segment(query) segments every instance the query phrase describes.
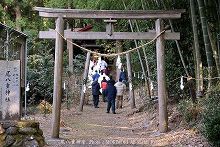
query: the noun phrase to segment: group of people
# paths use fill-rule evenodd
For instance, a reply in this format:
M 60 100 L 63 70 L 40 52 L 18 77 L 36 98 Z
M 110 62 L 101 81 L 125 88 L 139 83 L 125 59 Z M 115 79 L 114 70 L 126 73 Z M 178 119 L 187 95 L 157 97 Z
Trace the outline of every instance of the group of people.
M 101 72 L 107 75 L 109 75 L 110 71 L 109 70 L 108 65 L 105 60 L 100 57 L 97 59 L 93 59 L 95 60 L 90 61 L 89 70 L 89 76 L 92 77 L 93 77 L 93 75 L 97 73 L 100 74 Z
M 126 89 L 126 85 L 121 81 L 124 81 L 123 77 L 121 75 L 118 81 L 116 83 L 115 81 L 111 75 L 106 62 L 102 59 L 100 60 L 99 58 L 99 62 L 95 62 L 91 63 L 90 68 L 91 72 L 90 74 L 92 81 L 92 87 L 93 103 L 95 108 L 99 108 L 99 95 L 102 95 L 103 102 L 106 102 L 107 100 L 107 113 L 109 113 L 111 108 L 113 114 L 116 114 L 115 110 L 116 108 L 118 109 L 122 108 L 123 99 L 123 95 Z M 116 102 L 116 106 L 115 108 L 115 104 Z M 116 100 L 117 98 L 117 102 Z
M 104 76 L 103 79 L 101 82 L 101 87 L 99 83 L 98 84 L 98 79 L 95 79 L 92 84 L 92 91 L 94 107 L 96 108 L 100 108 L 98 106 L 99 102 L 100 88 L 102 92 L 103 101 L 106 102 L 107 100 L 107 113 L 109 113 L 111 108 L 113 114 L 116 114 L 115 109 L 118 108 L 116 109 L 121 109 L 123 104 L 123 95 L 126 89 L 126 85 L 122 82 L 122 79 L 119 79 L 118 82 L 115 82 L 115 79 L 114 81 L 111 75 L 109 79 L 110 80 L 106 80 Z M 116 108 L 115 108 L 115 104 L 117 98 L 117 101 Z

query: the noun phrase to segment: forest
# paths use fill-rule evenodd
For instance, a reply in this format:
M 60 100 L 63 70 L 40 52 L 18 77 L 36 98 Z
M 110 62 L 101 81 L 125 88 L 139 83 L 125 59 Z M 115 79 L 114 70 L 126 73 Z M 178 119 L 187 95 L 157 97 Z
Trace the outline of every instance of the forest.
M 74 9 L 114 10 L 168 10 L 183 9 L 185 10 L 180 19 L 172 20 L 166 20 L 165 24 L 170 27 L 171 31 L 180 32 L 180 40 L 166 41 L 165 48 L 166 55 L 165 57 L 166 79 L 167 89 L 170 101 L 177 104 L 183 119 L 188 123 L 189 127 L 197 127 L 213 146 L 220 146 L 220 86 L 219 86 L 220 72 L 220 0 L 71 0 L 0 0 L 0 22 L 17 30 L 25 33 L 28 37 L 28 59 L 27 78 L 30 88 L 28 92 L 29 102 L 32 104 L 38 104 L 42 98 L 52 103 L 53 93 L 53 74 L 55 44 L 55 40 L 45 39 L 39 39 L 39 31 L 46 30 L 49 28 L 55 28 L 55 19 L 41 18 L 33 8 L 38 7 L 59 8 Z M 149 79 L 155 82 L 157 77 L 156 72 L 156 53 L 155 44 L 150 44 L 140 51 L 140 55 L 136 54 L 131 54 L 131 62 L 134 73 L 141 73 L 146 72 Z M 68 53 L 65 44 L 64 53 L 64 70 L 63 76 L 67 78 L 73 76 L 80 77 L 83 73 L 86 55 L 81 49 L 74 50 L 73 71 L 69 72 Z M 145 32 L 154 29 L 154 20 L 118 20 L 114 31 L 122 32 L 123 31 L 130 32 L 134 31 L 139 32 Z M 71 29 L 82 28 L 92 24 L 92 30 L 97 31 L 101 31 L 105 30 L 104 22 L 97 19 L 90 20 L 88 19 L 65 19 L 65 27 Z M 117 41 L 110 41 L 96 40 L 95 44 L 103 47 L 102 53 L 115 53 L 117 50 Z M 146 43 L 144 40 L 137 40 L 133 41 L 125 40 L 120 43 L 124 51 L 128 50 Z M 146 71 L 143 72 L 138 60 L 141 55 Z M 137 89 L 141 87 L 140 80 L 136 79 L 133 86 Z M 70 91 L 65 94 L 74 99 L 77 95 Z M 125 63 L 125 57 L 121 60 Z M 83 43 L 77 41 L 74 43 Z M 78 100 L 72 100 L 73 103 Z M 184 88 L 179 87 L 184 86 Z

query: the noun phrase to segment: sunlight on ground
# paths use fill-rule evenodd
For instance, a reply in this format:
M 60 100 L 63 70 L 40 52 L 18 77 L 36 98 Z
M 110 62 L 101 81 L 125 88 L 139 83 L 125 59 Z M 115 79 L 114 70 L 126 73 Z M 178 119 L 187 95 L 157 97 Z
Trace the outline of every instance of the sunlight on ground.
M 97 127 L 110 128 L 123 129 L 131 129 L 128 127 L 123 127 L 111 126 L 107 126 L 95 124 L 88 124 L 88 125 Z

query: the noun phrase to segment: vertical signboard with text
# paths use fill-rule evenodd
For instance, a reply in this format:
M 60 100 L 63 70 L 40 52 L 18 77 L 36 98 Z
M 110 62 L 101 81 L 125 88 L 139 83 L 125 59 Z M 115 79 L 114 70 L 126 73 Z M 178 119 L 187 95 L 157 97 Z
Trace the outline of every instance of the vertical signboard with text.
M 20 118 L 20 60 L 9 61 L 1 60 L 0 61 L 0 120 L 16 120 Z

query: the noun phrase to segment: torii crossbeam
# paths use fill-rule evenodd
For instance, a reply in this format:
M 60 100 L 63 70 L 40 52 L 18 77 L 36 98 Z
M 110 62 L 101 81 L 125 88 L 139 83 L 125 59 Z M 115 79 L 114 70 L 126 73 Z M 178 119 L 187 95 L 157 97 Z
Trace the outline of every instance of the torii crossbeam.
M 112 39 L 117 40 L 128 39 L 137 40 L 139 39 L 144 40 L 148 40 L 152 39 L 157 35 L 163 30 L 163 23 L 162 19 L 176 19 L 181 18 L 181 14 L 185 12 L 185 10 L 152 10 L 148 11 L 136 10 L 93 10 L 71 9 L 58 9 L 37 7 L 34 9 L 39 12 L 39 16 L 50 18 L 56 18 L 56 29 L 57 33 L 54 31 L 41 31 L 39 36 L 42 38 L 52 39 L 56 39 L 55 50 L 55 56 L 54 79 L 53 104 L 52 136 L 54 138 L 59 138 L 59 127 L 60 117 L 61 97 L 62 83 L 63 57 L 63 39 L 60 34 L 69 39 L 78 39 L 82 40 L 99 39 Z M 155 25 L 155 32 L 114 32 L 112 26 L 111 21 L 108 21 L 106 27 L 106 32 L 78 32 L 64 31 L 64 23 L 63 18 L 84 19 L 157 19 Z M 180 34 L 172 32 L 165 32 L 164 34 L 157 38 L 156 42 L 157 54 L 157 73 L 158 89 L 159 111 L 159 128 L 160 132 L 166 132 L 168 128 L 168 123 L 167 108 L 166 99 L 167 97 L 166 92 L 165 79 L 164 44 L 164 40 L 180 40 Z M 84 72 L 84 78 L 86 78 L 86 72 Z M 86 55 L 89 56 L 89 54 Z

